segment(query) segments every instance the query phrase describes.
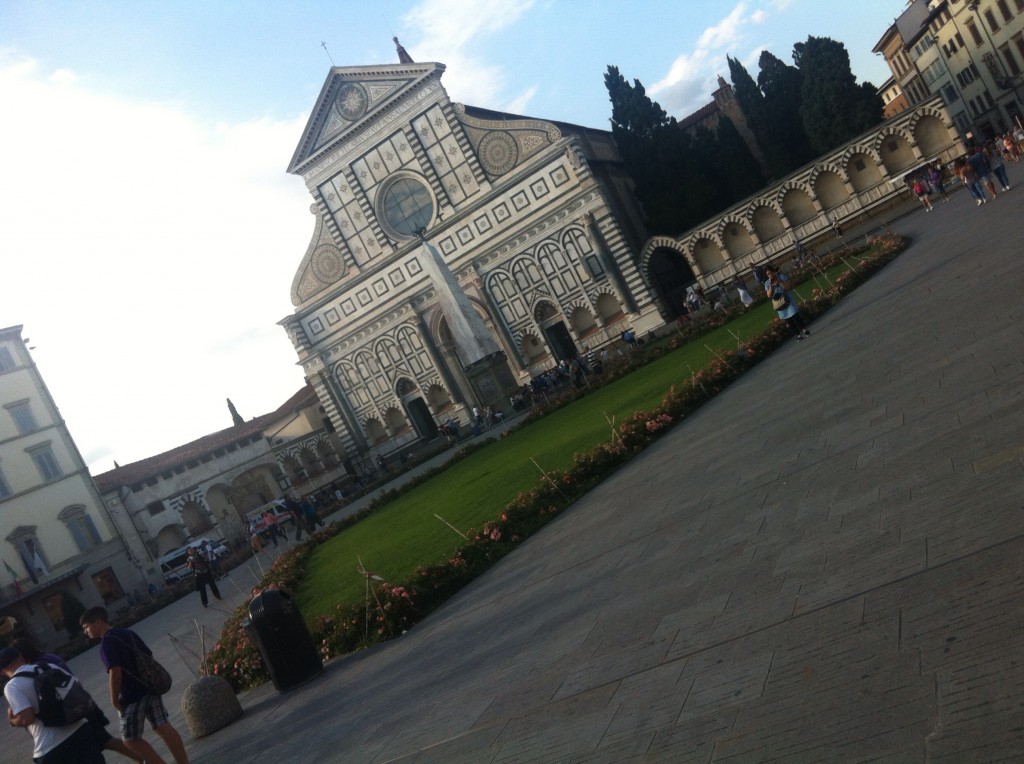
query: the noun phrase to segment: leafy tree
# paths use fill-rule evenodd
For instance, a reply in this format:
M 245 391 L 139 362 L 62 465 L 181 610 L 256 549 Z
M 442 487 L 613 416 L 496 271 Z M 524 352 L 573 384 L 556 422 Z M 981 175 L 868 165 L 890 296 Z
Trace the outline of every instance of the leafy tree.
M 786 64 L 768 51 L 762 51 L 759 60 L 758 86 L 765 98 L 765 116 L 775 161 L 772 171 L 775 177 L 782 177 L 812 160 L 815 155 L 799 115 L 802 103 L 802 74 L 798 68 Z
M 730 118 L 723 116 L 716 129 L 716 173 L 725 183 L 723 198 L 724 203 L 716 212 L 754 193 L 763 187 L 765 179 L 762 175 L 756 159 L 745 141 Z
M 612 133 L 629 174 L 633 180 L 650 229 L 657 232 L 678 233 L 710 217 L 756 190 L 763 181 L 756 160 L 731 121 L 723 118 L 714 132 L 702 126 L 690 132 L 681 128 L 673 117 L 668 116 L 658 103 L 651 101 L 638 79 L 631 86 L 614 66 L 609 66 L 605 81 L 612 104 Z
M 807 41 L 794 45 L 793 59 L 802 76 L 800 115 L 811 146 L 816 154 L 824 153 L 870 128 L 880 120 L 881 108 L 877 109 L 878 118 L 871 120 L 875 111 L 872 101 L 881 102 L 872 92 L 872 100 L 867 99 L 864 86 L 858 86 L 850 68 L 849 56 L 844 45 L 829 38 L 808 36 Z
M 639 80 L 634 80 L 634 85 L 630 86 L 616 67 L 610 65 L 604 79 L 612 104 L 612 132 L 617 136 L 628 136 L 639 141 L 652 139 L 661 128 L 676 121 L 669 118 L 664 110 L 647 96 L 644 88 Z

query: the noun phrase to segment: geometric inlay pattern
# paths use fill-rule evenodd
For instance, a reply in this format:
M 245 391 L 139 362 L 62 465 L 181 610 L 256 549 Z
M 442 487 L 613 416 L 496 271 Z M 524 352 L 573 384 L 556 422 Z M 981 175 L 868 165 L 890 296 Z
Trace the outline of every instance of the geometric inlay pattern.
M 502 131 L 489 132 L 480 142 L 478 149 L 480 157 L 480 163 L 484 170 L 490 174 L 496 176 L 502 175 L 514 167 L 518 158 L 518 148 L 514 138 L 508 132 Z
M 331 284 L 338 280 L 345 272 L 345 264 L 341 253 L 335 245 L 325 244 L 318 247 L 313 254 L 311 264 L 312 271 L 318 280 L 326 284 Z

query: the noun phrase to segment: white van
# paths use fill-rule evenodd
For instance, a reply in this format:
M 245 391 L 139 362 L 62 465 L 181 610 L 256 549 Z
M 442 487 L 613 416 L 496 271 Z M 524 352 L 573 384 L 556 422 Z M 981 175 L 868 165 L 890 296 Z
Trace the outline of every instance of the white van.
M 169 584 L 177 583 L 185 579 L 190 573 L 187 564 L 188 550 L 193 547 L 204 547 L 208 542 L 212 545 L 214 553 L 219 560 L 231 554 L 229 548 L 223 543 L 223 539 L 212 541 L 206 538 L 200 538 L 189 543 L 162 556 L 159 561 L 164 580 Z

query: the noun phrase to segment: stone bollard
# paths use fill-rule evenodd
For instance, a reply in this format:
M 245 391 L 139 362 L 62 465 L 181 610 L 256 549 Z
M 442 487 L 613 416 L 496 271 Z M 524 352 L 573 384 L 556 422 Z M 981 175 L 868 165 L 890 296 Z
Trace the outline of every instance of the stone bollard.
M 195 740 L 222 729 L 239 717 L 242 713 L 242 708 L 232 688 L 226 679 L 216 676 L 203 676 L 187 686 L 182 696 L 181 706 L 189 731 Z

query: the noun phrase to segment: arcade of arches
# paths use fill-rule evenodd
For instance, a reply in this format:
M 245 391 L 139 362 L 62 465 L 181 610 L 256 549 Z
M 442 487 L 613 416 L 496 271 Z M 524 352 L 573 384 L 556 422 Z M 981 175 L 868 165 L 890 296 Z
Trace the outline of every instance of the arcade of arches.
M 696 284 L 704 288 L 731 281 L 733 277 L 748 272 L 753 265 L 792 252 L 797 241 L 806 244 L 822 234 L 830 234 L 833 220 L 841 224 L 871 215 L 908 194 L 903 176 L 929 162 L 949 163 L 961 153 L 955 128 L 939 97 L 904 112 L 815 162 L 680 236 L 651 238 L 645 246 L 641 258 L 643 269 L 658 296 L 666 320 L 681 314 L 687 288 Z

